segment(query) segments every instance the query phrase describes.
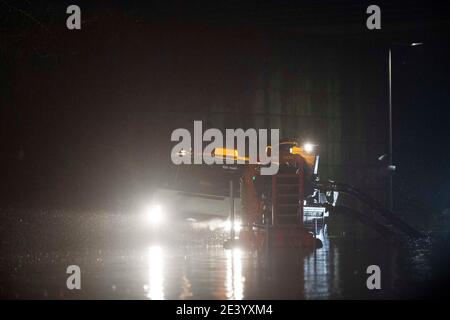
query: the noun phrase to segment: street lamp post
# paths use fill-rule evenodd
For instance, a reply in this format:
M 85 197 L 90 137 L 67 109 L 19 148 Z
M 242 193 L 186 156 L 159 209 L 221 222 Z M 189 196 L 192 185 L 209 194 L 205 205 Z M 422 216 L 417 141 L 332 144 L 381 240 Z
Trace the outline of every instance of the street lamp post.
M 392 104 L 392 50 L 393 49 L 389 48 L 388 57 L 388 66 L 389 88 L 389 160 L 388 168 L 389 178 L 389 186 L 388 205 L 390 210 L 393 211 L 393 199 L 394 201 L 393 192 L 393 175 L 396 167 L 393 163 L 393 127 Z M 413 47 L 423 45 L 423 42 L 415 42 L 407 45 Z
M 389 48 L 388 68 L 389 82 L 389 165 L 388 169 L 389 177 L 389 194 L 388 199 L 389 209 L 393 212 L 393 173 L 391 170 L 393 167 L 393 137 L 392 114 L 392 50 Z

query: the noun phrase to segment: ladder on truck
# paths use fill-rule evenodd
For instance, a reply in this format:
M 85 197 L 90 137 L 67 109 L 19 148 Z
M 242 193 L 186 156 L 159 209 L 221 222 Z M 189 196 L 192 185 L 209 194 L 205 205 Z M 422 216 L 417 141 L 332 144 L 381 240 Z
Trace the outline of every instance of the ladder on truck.
M 303 185 L 303 175 L 296 173 L 280 173 L 272 177 L 272 226 L 299 226 L 303 225 L 303 192 L 304 194 Z

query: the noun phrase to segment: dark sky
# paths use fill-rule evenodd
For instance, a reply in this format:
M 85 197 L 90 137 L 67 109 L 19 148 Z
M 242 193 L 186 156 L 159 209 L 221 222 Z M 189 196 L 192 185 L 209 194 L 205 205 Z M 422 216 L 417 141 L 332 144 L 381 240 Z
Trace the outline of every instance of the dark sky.
M 153 177 L 160 176 L 168 155 L 167 135 L 179 124 L 173 120 L 172 113 L 181 112 L 207 112 L 211 101 L 233 104 L 233 97 L 242 97 L 242 105 L 266 60 L 271 60 L 273 38 L 287 38 L 290 44 L 302 40 L 322 50 L 345 47 L 349 53 L 361 47 L 375 47 L 378 61 L 367 61 L 367 65 L 380 66 L 377 78 L 387 74 L 380 61 L 390 46 L 393 50 L 394 155 L 398 170 L 396 190 L 402 204 L 413 201 L 438 211 L 450 206 L 450 141 L 449 128 L 450 88 L 449 5 L 444 2 L 385 1 L 377 3 L 382 7 L 382 30 L 370 32 L 365 28 L 365 8 L 371 3 L 363 1 L 244 1 L 197 2 L 193 1 L 75 1 L 82 8 L 82 31 L 68 31 L 65 27 L 65 8 L 73 1 L 0 1 L 0 99 L 2 200 L 4 204 L 18 204 L 59 206 L 97 202 L 112 206 L 117 199 L 142 190 Z M 413 48 L 396 45 L 417 41 L 424 42 L 424 46 Z M 387 90 L 385 83 L 380 85 L 380 90 Z

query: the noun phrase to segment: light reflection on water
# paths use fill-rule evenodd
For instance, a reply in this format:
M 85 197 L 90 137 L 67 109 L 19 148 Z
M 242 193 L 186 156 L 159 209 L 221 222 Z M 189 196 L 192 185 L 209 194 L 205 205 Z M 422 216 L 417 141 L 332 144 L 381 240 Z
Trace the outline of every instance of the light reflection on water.
M 232 250 L 226 250 L 219 246 L 194 246 L 190 247 L 148 246 L 147 274 L 144 286 L 146 299 L 231 299 L 235 300 L 250 299 L 322 299 L 346 297 L 355 298 L 392 298 L 398 294 L 398 286 L 408 282 L 403 276 L 408 277 L 416 273 L 417 263 L 413 263 L 418 256 L 411 256 L 413 264 L 406 268 L 410 271 L 400 270 L 406 261 L 399 254 L 395 245 L 388 242 L 377 245 L 378 240 L 368 242 L 353 240 L 342 245 L 330 238 L 323 230 L 318 236 L 323 242 L 323 247 L 311 253 L 303 253 L 293 250 L 272 252 L 270 257 L 236 248 Z M 383 293 L 370 293 L 365 286 L 366 269 L 371 263 L 380 265 L 383 272 Z M 428 270 L 429 266 L 424 260 L 419 267 L 420 271 Z M 421 252 L 418 258 L 425 260 Z M 131 272 L 128 277 L 135 277 Z
M 148 290 L 147 296 L 149 299 L 156 300 L 160 300 L 164 299 L 164 260 L 163 251 L 160 246 L 153 246 L 149 248 L 149 273 L 148 284 L 145 288 Z
M 181 295 L 180 293 L 179 299 L 188 299 L 192 298 L 193 294 L 191 290 L 191 284 L 189 278 L 188 279 L 185 273 L 183 273 L 182 276 Z
M 323 248 L 317 250 L 312 254 L 304 256 L 304 276 L 305 280 L 304 287 L 305 298 L 309 299 L 316 298 L 328 298 L 331 292 L 335 292 L 339 296 L 339 256 L 337 246 L 330 247 L 330 242 L 324 230 L 323 230 L 316 236 L 323 242 Z
M 234 249 L 226 251 L 226 265 L 227 263 L 226 272 L 226 285 L 225 283 L 226 291 L 226 295 L 227 299 L 240 300 L 244 299 L 244 287 L 245 279 L 242 275 L 242 251 L 238 248 L 234 248 Z

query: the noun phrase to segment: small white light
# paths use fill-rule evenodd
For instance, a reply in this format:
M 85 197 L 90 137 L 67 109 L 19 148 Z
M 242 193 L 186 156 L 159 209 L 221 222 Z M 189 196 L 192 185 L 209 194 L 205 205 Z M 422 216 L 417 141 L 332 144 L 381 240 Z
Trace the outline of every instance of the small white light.
M 305 152 L 310 153 L 314 150 L 314 145 L 310 143 L 305 143 L 303 146 L 303 150 L 304 148 Z
M 395 171 L 396 170 L 396 166 L 394 165 L 390 165 L 386 168 L 388 168 L 388 171 Z

